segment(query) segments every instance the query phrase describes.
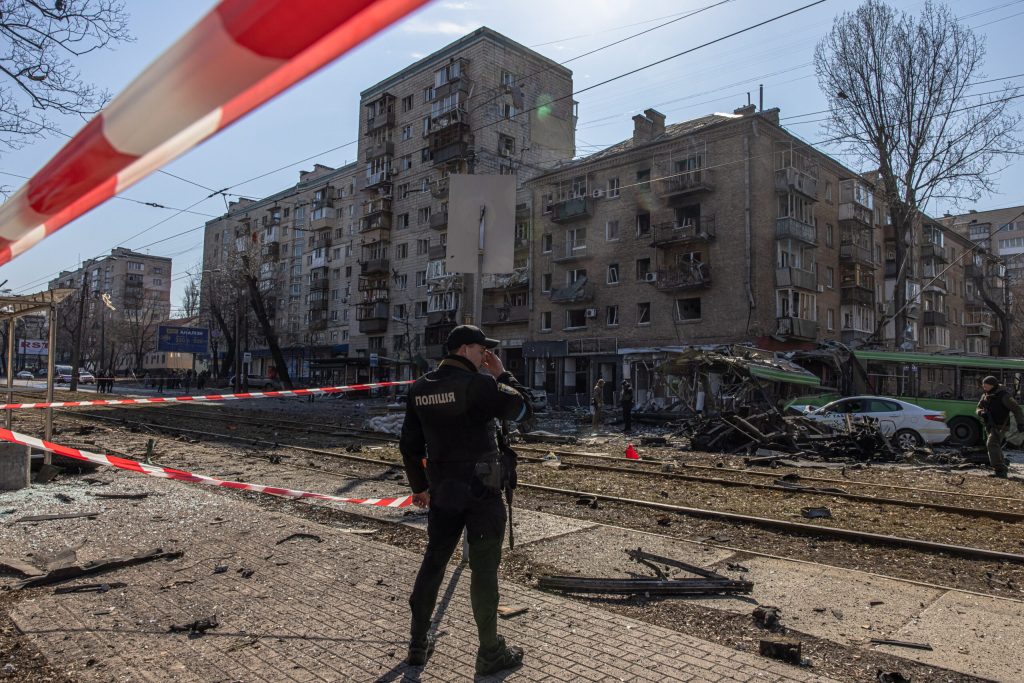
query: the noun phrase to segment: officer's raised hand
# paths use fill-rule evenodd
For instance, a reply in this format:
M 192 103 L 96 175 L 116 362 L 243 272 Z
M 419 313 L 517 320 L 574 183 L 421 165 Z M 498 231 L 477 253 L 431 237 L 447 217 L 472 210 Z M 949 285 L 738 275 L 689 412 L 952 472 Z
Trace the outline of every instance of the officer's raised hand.
M 496 379 L 502 375 L 506 371 L 500 358 L 490 350 L 485 350 L 482 364 L 484 369 Z

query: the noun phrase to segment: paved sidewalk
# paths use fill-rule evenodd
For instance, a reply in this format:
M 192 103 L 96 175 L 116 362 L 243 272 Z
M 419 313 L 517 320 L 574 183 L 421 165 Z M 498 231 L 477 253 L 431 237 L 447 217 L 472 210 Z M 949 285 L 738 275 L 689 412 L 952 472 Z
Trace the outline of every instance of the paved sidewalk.
M 121 473 L 100 475 L 114 484 L 91 488 L 105 492 L 148 490 L 152 495 L 141 501 L 99 500 L 86 496 L 87 483 L 56 485 L 2 496 L 2 507 L 18 511 L 2 519 L 11 520 L 26 514 L 104 510 L 100 517 L 26 524 L 0 523 L 0 542 L 6 554 L 23 557 L 86 541 L 78 558 L 131 554 L 159 544 L 186 550 L 183 559 L 123 569 L 87 581 L 124 581 L 128 586 L 102 593 L 56 595 L 44 587 L 16 605 L 12 615 L 20 629 L 61 669 L 80 681 L 444 681 L 471 680 L 477 642 L 468 603 L 469 570 L 455 569 L 446 589 L 437 650 L 425 669 L 404 666 L 408 613 L 406 602 L 420 556 L 353 533 L 263 510 L 243 501 L 197 487 Z M 499 623 L 509 640 L 526 648 L 526 665 L 517 672 L 488 680 L 562 681 L 827 681 L 805 670 L 744 653 L 544 593 L 508 584 L 502 586 L 503 603 L 528 606 L 529 612 Z M 199 638 L 167 631 L 170 625 L 187 623 L 216 614 L 220 625 Z M 71 494 L 73 503 L 57 503 L 54 492 Z M 301 537 L 281 542 L 298 531 L 320 538 Z M 254 570 L 248 579 L 240 572 Z

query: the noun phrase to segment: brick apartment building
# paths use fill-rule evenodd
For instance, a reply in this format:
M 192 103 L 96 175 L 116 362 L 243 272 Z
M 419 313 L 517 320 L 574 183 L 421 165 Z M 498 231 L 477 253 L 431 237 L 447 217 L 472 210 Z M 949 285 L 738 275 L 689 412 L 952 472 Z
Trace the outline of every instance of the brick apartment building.
M 632 376 L 639 400 L 668 395 L 655 370 L 673 347 L 745 342 L 776 350 L 809 348 L 824 340 L 859 345 L 874 335 L 882 314 L 892 315 L 897 270 L 893 232 L 871 182 L 780 128 L 778 110 L 757 111 L 750 105 L 729 114 L 715 114 L 671 125 L 653 108 L 635 117 L 632 138 L 533 179 L 534 234 L 530 277 L 533 306 L 525 354 L 533 386 L 544 387 L 562 402 L 583 402 L 598 377 L 604 377 L 609 398 L 623 376 Z M 964 266 L 941 272 L 966 247 L 947 228 L 929 219 L 915 226 L 907 272 L 907 338 L 918 351 L 967 350 Z M 895 330 L 890 321 L 873 341 L 891 345 Z M 970 347 L 987 354 L 983 344 Z

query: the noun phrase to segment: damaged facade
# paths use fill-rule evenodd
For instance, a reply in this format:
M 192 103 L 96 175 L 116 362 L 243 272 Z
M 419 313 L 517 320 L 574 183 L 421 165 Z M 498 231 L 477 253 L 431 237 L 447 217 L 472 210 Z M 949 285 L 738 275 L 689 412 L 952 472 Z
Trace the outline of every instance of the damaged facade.
M 665 348 L 742 343 L 775 351 L 811 350 L 823 343 L 891 345 L 894 334 L 891 305 L 898 270 L 886 211 L 870 181 L 794 137 L 779 125 L 779 112 L 747 106 L 728 114 L 714 114 L 671 125 L 653 108 L 634 118 L 634 137 L 533 179 L 534 237 L 531 258 L 531 341 L 525 350 L 533 386 L 544 388 L 563 404 L 583 403 L 598 377 L 604 378 L 609 403 L 622 378 L 632 378 L 638 403 L 666 407 L 672 402 L 671 379 L 656 370 L 671 354 Z M 987 344 L 968 341 L 967 299 L 961 239 L 941 224 L 925 218 L 914 228 L 912 262 L 907 267 L 909 341 L 919 350 L 988 353 Z

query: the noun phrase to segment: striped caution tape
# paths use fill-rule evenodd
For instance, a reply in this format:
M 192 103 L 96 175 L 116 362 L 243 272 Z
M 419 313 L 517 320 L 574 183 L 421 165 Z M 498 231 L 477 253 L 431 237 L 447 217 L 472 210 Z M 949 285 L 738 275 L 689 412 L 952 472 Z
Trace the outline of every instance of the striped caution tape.
M 191 402 L 196 403 L 299 396 L 352 392 L 413 384 L 413 379 L 404 381 L 384 382 L 304 389 L 241 393 L 233 394 L 187 395 L 175 397 L 165 397 L 98 400 L 83 401 L 0 404 L 0 410 L 60 408 L 119 405 L 150 405 Z
M 0 206 L 0 264 L 4 264 L 81 215 L 129 187 L 428 1 L 424 0 L 221 0 L 206 16 L 139 75 L 18 191 Z
M 62 456 L 131 471 L 156 477 L 212 486 L 243 490 L 294 499 L 312 499 L 331 502 L 394 508 L 408 507 L 412 501 L 412 495 L 386 498 L 364 498 L 342 497 L 250 483 L 223 480 L 175 469 L 151 465 L 116 456 L 93 453 L 49 442 L 5 429 L 0 429 L 0 439 L 9 442 L 51 452 Z

